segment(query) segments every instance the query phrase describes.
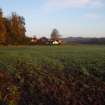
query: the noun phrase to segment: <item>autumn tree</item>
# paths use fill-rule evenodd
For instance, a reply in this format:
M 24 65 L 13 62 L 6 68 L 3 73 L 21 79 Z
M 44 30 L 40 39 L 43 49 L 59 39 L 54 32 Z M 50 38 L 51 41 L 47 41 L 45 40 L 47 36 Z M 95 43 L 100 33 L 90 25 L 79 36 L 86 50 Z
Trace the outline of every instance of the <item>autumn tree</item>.
M 26 37 L 25 34 L 26 31 L 25 26 L 25 19 L 21 16 L 20 16 L 15 13 L 11 13 L 13 14 L 9 17 L 8 18 L 3 16 L 3 13 L 1 8 L 0 11 L 0 44 L 22 44 L 28 42 L 26 41 L 30 39 Z
M 0 9 L 0 44 L 5 44 L 6 42 L 6 38 L 7 32 L 6 34 L 7 30 L 6 32 L 5 22 L 5 18 L 4 20 L 2 9 Z
M 13 43 L 14 41 L 17 45 L 17 43 L 20 44 L 24 42 L 26 29 L 25 28 L 25 19 L 23 17 L 19 16 L 15 13 L 12 13 L 12 15 L 10 19 L 11 35 Z

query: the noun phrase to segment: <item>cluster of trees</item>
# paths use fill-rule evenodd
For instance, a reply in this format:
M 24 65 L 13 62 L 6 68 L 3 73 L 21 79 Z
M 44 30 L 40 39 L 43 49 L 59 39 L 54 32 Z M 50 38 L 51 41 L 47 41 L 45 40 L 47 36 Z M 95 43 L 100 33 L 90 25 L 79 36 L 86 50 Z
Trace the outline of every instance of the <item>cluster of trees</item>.
M 39 38 L 39 39 L 35 36 L 32 38 L 31 43 L 32 44 L 45 45 L 53 44 L 53 42 L 57 42 L 54 44 L 61 44 L 63 42 L 57 29 L 53 29 L 52 34 L 51 32 L 51 37 L 50 38 L 44 37 Z
M 17 15 L 14 11 L 11 16 L 7 17 L 5 17 L 3 16 L 3 12 L 1 8 L 0 10 L 0 44 L 8 45 L 9 44 L 23 44 L 27 42 L 27 40 L 29 40 L 25 35 L 26 30 L 25 25 L 25 21 L 24 17 Z
M 47 37 L 42 37 L 38 39 L 35 35 L 31 40 L 31 43 L 29 44 L 34 45 L 47 45 L 51 42 L 50 41 Z
M 12 16 L 6 17 L 4 17 L 2 9 L 0 9 L 0 46 L 1 44 L 4 45 L 16 45 L 29 44 L 27 45 L 32 44 L 45 45 L 52 44 L 52 42 L 57 41 L 58 41 L 59 44 L 60 37 L 59 33 L 57 29 L 54 29 L 51 34 L 51 38 L 43 37 L 42 37 L 39 39 L 38 39 L 35 37 L 32 38 L 26 37 L 25 32 L 26 34 L 25 21 L 24 17 L 18 15 L 14 12 L 10 15 Z

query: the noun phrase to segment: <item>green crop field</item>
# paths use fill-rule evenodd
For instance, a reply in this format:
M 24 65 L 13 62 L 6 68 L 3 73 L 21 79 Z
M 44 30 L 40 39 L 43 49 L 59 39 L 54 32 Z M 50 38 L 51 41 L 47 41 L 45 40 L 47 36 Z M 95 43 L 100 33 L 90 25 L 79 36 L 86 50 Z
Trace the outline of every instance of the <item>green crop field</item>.
M 43 70 L 43 66 L 47 66 L 50 69 L 58 70 L 71 69 L 77 69 L 91 74 L 92 71 L 94 71 L 98 72 L 98 74 L 102 73 L 102 75 L 105 71 L 105 46 L 92 46 L 84 45 L 86 46 L 81 45 L 79 46 L 37 46 L 15 47 L 1 47 L 0 50 L 0 68 L 5 67 L 8 69 L 10 68 L 12 72 L 13 70 L 12 69 L 17 61 L 31 64 L 38 67 L 42 67 Z
M 0 47 L 0 103 L 6 103 L 2 105 L 18 105 L 18 103 L 20 103 L 19 105 L 105 105 L 105 98 L 104 100 L 105 94 L 105 46 L 103 45 L 68 45 L 62 46 L 16 46 Z M 4 100 L 8 92 L 9 96 L 8 94 L 7 98 L 5 102 Z M 2 91 L 2 90 L 4 87 L 6 92 Z M 97 99 L 97 104 L 95 104 L 95 103 Z M 10 90 L 6 90 L 7 88 Z

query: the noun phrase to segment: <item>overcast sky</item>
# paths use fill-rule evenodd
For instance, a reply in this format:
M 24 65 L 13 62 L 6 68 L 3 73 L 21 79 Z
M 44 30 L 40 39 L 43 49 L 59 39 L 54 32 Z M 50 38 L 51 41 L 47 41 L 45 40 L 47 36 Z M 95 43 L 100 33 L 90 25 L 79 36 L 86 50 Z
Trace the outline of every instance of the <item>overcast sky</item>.
M 57 28 L 62 36 L 64 37 L 73 36 L 93 37 L 105 37 L 105 0 L 0 0 L 0 6 L 3 10 L 5 13 L 4 15 L 8 16 L 12 12 L 16 11 L 16 13 L 25 17 L 27 31 L 27 35 L 32 36 L 32 35 L 36 35 L 39 37 L 43 36 L 47 36 L 49 37 L 51 32 L 53 28 Z

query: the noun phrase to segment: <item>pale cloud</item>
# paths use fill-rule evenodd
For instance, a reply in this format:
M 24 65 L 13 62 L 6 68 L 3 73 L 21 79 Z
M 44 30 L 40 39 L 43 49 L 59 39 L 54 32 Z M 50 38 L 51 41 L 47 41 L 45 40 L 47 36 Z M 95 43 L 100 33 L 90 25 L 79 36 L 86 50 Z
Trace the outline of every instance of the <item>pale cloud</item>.
M 102 17 L 101 16 L 95 13 L 89 13 L 85 14 L 82 18 L 90 20 L 98 20 Z
M 51 9 L 59 9 L 72 8 L 79 8 L 84 7 L 88 6 L 86 7 L 98 8 L 103 6 L 103 0 L 45 0 L 46 2 L 44 6 L 44 7 L 46 10 Z
M 92 0 L 48 0 L 47 5 L 58 7 L 77 7 L 82 6 L 87 4 Z

